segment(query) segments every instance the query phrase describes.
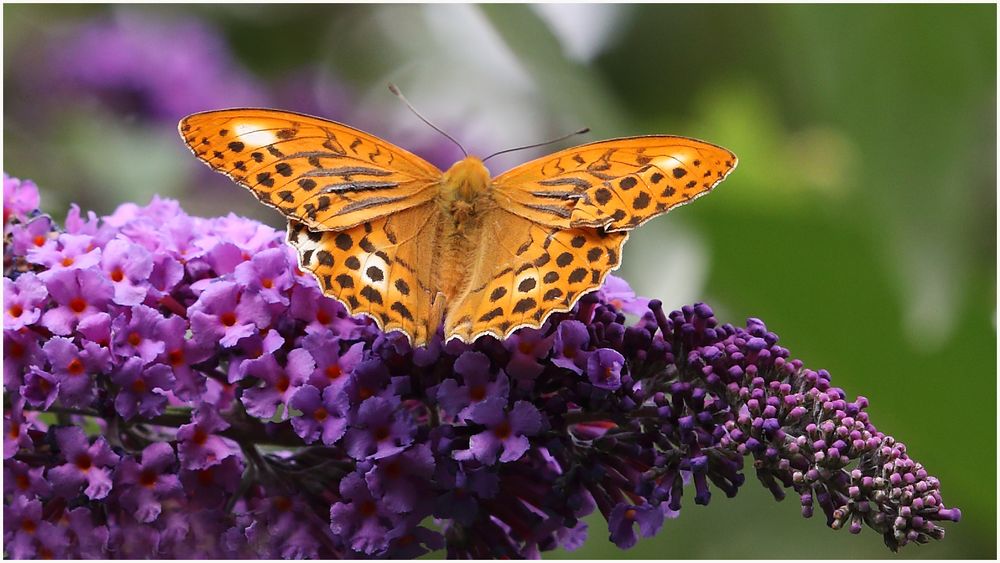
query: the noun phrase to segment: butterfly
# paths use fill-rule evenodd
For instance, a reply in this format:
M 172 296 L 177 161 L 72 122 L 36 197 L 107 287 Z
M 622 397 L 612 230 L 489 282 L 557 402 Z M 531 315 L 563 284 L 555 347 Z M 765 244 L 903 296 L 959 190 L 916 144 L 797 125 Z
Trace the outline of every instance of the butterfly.
M 425 345 L 443 323 L 444 338 L 471 342 L 487 334 L 502 340 L 521 327 L 540 327 L 551 314 L 570 310 L 583 295 L 601 286 L 608 273 L 620 266 L 622 249 L 631 230 L 659 215 L 709 192 L 736 167 L 737 157 L 726 149 L 691 138 L 657 135 L 621 138 L 580 145 L 523 164 L 492 178 L 481 159 L 469 155 L 444 172 L 410 152 L 350 126 L 292 112 L 267 109 L 233 109 L 198 113 L 182 119 L 178 128 L 185 143 L 199 159 L 252 192 L 262 202 L 288 217 L 287 242 L 297 250 L 300 270 L 312 273 L 324 293 L 344 304 L 352 314 L 369 316 L 385 331 L 402 331 L 415 346 Z

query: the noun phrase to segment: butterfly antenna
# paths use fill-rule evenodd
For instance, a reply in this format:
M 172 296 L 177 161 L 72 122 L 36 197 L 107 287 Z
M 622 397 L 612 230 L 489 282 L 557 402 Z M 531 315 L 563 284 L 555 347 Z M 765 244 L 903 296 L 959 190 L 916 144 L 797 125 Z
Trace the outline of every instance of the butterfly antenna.
M 516 151 L 540 147 L 555 143 L 557 143 L 577 135 L 585 134 L 589 132 L 590 128 L 585 128 L 552 140 L 540 143 L 524 146 L 503 150 L 492 154 L 482 159 L 484 162 L 496 156 Z
M 447 133 L 433 124 L 419 113 L 404 96 L 395 84 L 389 83 L 388 86 L 389 90 L 395 95 L 421 120 L 430 127 L 451 141 L 462 150 L 463 154 L 467 157 L 468 153 L 460 143 Z

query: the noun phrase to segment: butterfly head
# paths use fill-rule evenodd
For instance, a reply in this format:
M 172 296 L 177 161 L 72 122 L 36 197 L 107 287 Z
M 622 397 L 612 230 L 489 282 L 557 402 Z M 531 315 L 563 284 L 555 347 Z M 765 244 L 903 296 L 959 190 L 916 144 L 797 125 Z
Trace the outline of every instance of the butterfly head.
M 491 180 L 490 172 L 485 166 L 480 158 L 473 156 L 469 156 L 457 162 L 445 172 L 442 178 L 442 187 L 441 192 L 448 200 L 461 200 L 472 202 L 479 196 L 487 191 Z

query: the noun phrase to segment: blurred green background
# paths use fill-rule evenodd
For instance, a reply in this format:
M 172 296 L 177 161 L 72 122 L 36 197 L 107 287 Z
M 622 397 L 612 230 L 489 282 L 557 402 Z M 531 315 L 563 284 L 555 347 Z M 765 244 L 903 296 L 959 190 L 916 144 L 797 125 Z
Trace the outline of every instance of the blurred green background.
M 676 6 L 640 5 L 173 6 L 165 7 L 4 5 L 4 170 L 39 183 L 45 209 L 62 218 L 70 201 L 104 214 L 127 201 L 146 202 L 155 193 L 178 199 L 192 213 L 212 215 L 235 212 L 282 226 L 282 218 L 190 157 L 176 133 L 176 119 L 192 111 L 258 104 L 312 113 L 359 126 L 424 156 L 444 168 L 459 156 L 451 145 L 412 116 L 384 87 L 391 80 L 432 120 L 479 154 L 543 140 L 588 125 L 593 133 L 574 142 L 636 134 L 667 133 L 703 138 L 737 152 L 741 165 L 714 194 L 639 229 L 628 246 L 621 273 L 640 293 L 661 298 L 671 307 L 704 299 L 727 322 L 760 316 L 809 367 L 830 369 L 836 385 L 870 399 L 873 423 L 909 445 L 910 454 L 941 480 L 945 502 L 964 511 L 943 542 L 903 549 L 907 558 L 997 558 L 996 466 L 996 6 Z M 804 520 L 794 497 L 776 504 L 751 473 L 737 499 L 716 494 L 709 508 L 687 502 L 680 519 L 667 522 L 659 536 L 623 553 L 608 542 L 605 523 L 592 517 L 589 541 L 579 551 L 547 553 L 551 557 L 736 558 L 881 558 L 889 555 L 877 534 L 829 531 L 820 516 Z M 519 152 L 490 161 L 494 173 L 544 152 Z

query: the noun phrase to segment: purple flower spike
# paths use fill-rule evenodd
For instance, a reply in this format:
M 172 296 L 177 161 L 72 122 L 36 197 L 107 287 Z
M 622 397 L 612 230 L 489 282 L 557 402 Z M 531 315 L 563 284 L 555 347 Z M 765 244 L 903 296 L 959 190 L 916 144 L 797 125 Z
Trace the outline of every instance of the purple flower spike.
M 161 512 L 163 500 L 181 493 L 182 489 L 178 476 L 172 472 L 177 459 L 173 450 L 168 443 L 158 442 L 150 445 L 143 450 L 140 464 L 133 459 L 125 458 L 119 467 L 117 475 L 117 484 L 123 491 L 120 498 L 123 507 L 131 513 L 138 521 L 148 523 L 157 519 Z
M 597 387 L 609 390 L 617 390 L 621 385 L 621 374 L 625 361 L 624 357 L 618 352 L 612 349 L 600 348 L 595 351 L 589 358 L 587 362 L 587 371 L 590 381 Z
M 48 474 L 56 493 L 70 498 L 77 495 L 82 485 L 87 484 L 84 492 L 90 500 L 99 500 L 107 496 L 113 485 L 111 477 L 112 468 L 119 462 L 119 456 L 112 451 L 103 437 L 98 437 L 91 445 L 81 428 L 76 427 L 55 429 L 55 437 L 66 463 L 52 468 Z
M 36 323 L 41 316 L 48 292 L 43 283 L 31 272 L 19 276 L 15 282 L 4 277 L 4 313 L 3 326 L 5 330 L 17 330 Z
M 624 503 L 620 503 L 612 510 L 608 522 L 610 533 L 610 540 L 623 549 L 628 549 L 635 545 L 637 538 L 633 525 L 638 523 L 639 531 L 643 537 L 652 537 L 658 532 L 664 521 L 664 514 L 662 510 L 650 505 L 637 506 Z
M 311 385 L 304 385 L 293 394 L 289 402 L 289 407 L 302 413 L 292 418 L 292 425 L 298 435 L 307 443 L 312 443 L 321 438 L 323 444 L 331 445 L 338 441 L 345 433 L 347 426 L 345 415 L 348 406 L 346 395 L 336 393 L 334 387 L 327 387 L 322 393 L 315 387 Z
M 114 291 L 109 282 L 93 269 L 64 269 L 53 273 L 45 279 L 46 286 L 57 306 L 46 311 L 42 317 L 42 324 L 57 335 L 70 335 L 80 322 L 102 312 L 113 295 Z
M 537 408 L 527 401 L 518 401 L 508 414 L 504 409 L 506 402 L 498 399 L 490 399 L 479 404 L 473 409 L 470 417 L 472 421 L 487 426 L 486 430 L 471 437 L 468 450 L 455 451 L 454 458 L 461 460 L 475 459 L 487 464 L 495 464 L 498 458 L 501 463 L 516 461 L 525 453 L 529 446 L 528 436 L 532 436 L 541 431 L 543 424 L 541 415 Z
M 124 419 L 128 420 L 138 414 L 145 418 L 152 418 L 163 413 L 167 402 L 165 392 L 170 390 L 174 383 L 174 377 L 172 371 L 168 366 L 161 364 L 144 365 L 142 358 L 134 357 L 127 359 L 120 369 L 112 375 L 112 379 L 120 388 L 115 400 L 115 407 Z

